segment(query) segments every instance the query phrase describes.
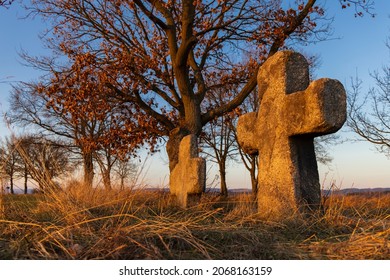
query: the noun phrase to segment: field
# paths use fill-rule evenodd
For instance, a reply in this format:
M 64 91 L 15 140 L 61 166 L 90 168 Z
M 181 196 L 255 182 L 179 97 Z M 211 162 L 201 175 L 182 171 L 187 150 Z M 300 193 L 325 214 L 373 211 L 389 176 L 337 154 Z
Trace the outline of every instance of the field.
M 75 188 L 69 191 L 49 194 L 19 195 L 4 195 L 0 197 L 0 259 L 390 259 L 390 194 L 334 195 L 324 200 L 324 209 L 322 213 L 315 213 L 304 219 L 296 215 L 289 217 L 281 224 L 259 219 L 249 194 L 237 194 L 223 200 L 213 194 L 205 194 L 198 205 L 185 210 L 172 206 L 172 199 L 167 192 L 142 190 L 134 191 L 111 191 L 95 190 L 86 192 Z

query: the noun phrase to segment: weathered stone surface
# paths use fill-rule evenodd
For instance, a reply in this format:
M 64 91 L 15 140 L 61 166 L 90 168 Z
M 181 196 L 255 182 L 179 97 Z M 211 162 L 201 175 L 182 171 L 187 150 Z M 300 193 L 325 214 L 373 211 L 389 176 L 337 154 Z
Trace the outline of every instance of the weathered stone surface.
M 183 207 L 187 207 L 188 201 L 188 196 L 191 195 L 200 194 L 204 192 L 206 183 L 206 164 L 205 159 L 198 157 L 197 137 L 192 134 L 183 138 L 180 143 L 179 152 L 179 159 L 177 164 L 170 175 L 170 188 L 171 194 L 176 195 L 179 205 Z
M 259 95 L 262 99 L 259 111 L 246 114 L 239 118 L 237 129 L 239 143 L 249 153 L 259 153 L 259 186 L 258 197 L 259 213 L 268 218 L 279 220 L 307 206 L 314 209 L 320 205 L 320 188 L 318 171 L 313 142 L 314 137 L 335 132 L 341 128 L 346 118 L 346 96 L 344 88 L 340 82 L 330 79 L 320 79 L 309 84 L 309 77 L 308 64 L 305 58 L 298 53 L 290 51 L 283 51 L 277 53 L 266 61 L 259 71 L 258 78 L 258 85 Z

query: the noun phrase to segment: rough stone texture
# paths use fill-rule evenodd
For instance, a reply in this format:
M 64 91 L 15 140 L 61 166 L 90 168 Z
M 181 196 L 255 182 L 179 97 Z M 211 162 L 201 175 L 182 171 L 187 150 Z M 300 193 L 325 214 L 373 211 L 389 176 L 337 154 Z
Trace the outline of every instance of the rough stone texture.
M 344 88 L 340 82 L 330 79 L 320 79 L 309 84 L 309 74 L 307 60 L 300 54 L 289 50 L 277 53 L 266 61 L 259 71 L 258 78 L 258 85 L 259 95 L 262 99 L 259 111 L 246 114 L 239 118 L 237 129 L 239 144 L 249 153 L 259 153 L 259 186 L 258 197 L 259 213 L 267 218 L 279 220 L 307 207 L 314 208 L 320 206 L 320 188 L 318 171 L 313 142 L 314 137 L 335 132 L 341 128 L 346 119 L 346 96 Z
M 177 164 L 170 175 L 170 188 L 171 194 L 175 195 L 180 206 L 187 207 L 188 203 L 188 196 L 204 193 L 206 182 L 206 164 L 205 159 L 198 157 L 197 137 L 192 134 L 183 138 L 180 143 L 179 152 L 179 159 Z

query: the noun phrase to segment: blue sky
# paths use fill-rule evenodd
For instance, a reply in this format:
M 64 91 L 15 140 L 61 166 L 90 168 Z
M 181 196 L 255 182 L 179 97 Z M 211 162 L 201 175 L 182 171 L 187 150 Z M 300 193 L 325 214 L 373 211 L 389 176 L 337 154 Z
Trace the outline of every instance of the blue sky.
M 374 86 L 374 82 L 370 77 L 369 73 L 379 69 L 384 65 L 390 65 L 390 54 L 385 44 L 386 39 L 390 34 L 390 1 L 377 1 L 375 8 L 376 17 L 365 16 L 361 18 L 355 18 L 352 10 L 341 10 L 338 1 L 330 0 L 324 2 L 330 16 L 334 16 L 334 22 L 332 26 L 334 30 L 334 39 L 305 47 L 303 50 L 313 54 L 320 54 L 321 64 L 316 73 L 316 78 L 325 77 L 339 79 L 347 89 L 350 85 L 350 79 L 357 73 L 364 82 L 364 89 Z M 17 4 L 9 9 L 0 9 L 0 112 L 2 116 L 8 107 L 8 94 L 10 90 L 9 82 L 16 81 L 28 81 L 37 77 L 39 73 L 22 65 L 18 53 L 23 49 L 34 55 L 44 54 L 45 50 L 38 36 L 46 29 L 45 23 L 38 18 L 34 19 L 18 19 L 26 14 Z M 378 153 L 373 145 L 363 142 L 348 142 L 334 147 L 329 151 L 334 159 L 330 166 L 320 166 L 321 181 L 328 185 L 334 181 L 339 186 L 343 188 L 352 187 L 390 187 L 390 161 L 385 155 Z M 166 185 L 168 181 L 168 169 L 164 155 L 156 155 L 148 160 L 146 182 L 151 184 Z M 231 163 L 228 175 L 229 185 L 235 187 L 250 187 L 250 181 L 245 170 L 237 164 Z M 1 118 L 0 123 L 0 136 L 10 133 Z M 351 138 L 355 137 L 344 128 L 339 134 L 345 138 Z
M 384 65 L 390 65 L 390 51 L 385 45 L 386 40 L 390 35 L 390 1 L 376 1 L 375 12 L 375 19 L 368 16 L 361 18 L 355 18 L 352 11 L 340 10 L 337 4 L 333 6 L 329 3 L 337 1 L 327 1 L 328 13 L 335 16 L 334 27 L 334 37 L 340 39 L 324 42 L 308 47 L 311 52 L 320 54 L 322 64 L 317 71 L 317 77 L 328 77 L 340 80 L 346 88 L 350 87 L 350 79 L 357 74 L 363 81 L 365 90 L 375 85 L 369 74 L 379 69 Z M 330 167 L 320 166 L 320 174 L 324 183 L 329 184 L 333 181 L 339 186 L 344 188 L 351 187 L 390 187 L 390 160 L 384 155 L 377 152 L 374 146 L 365 142 L 347 142 L 332 148 L 331 153 L 334 159 Z M 339 135 L 347 139 L 356 137 L 344 128 Z

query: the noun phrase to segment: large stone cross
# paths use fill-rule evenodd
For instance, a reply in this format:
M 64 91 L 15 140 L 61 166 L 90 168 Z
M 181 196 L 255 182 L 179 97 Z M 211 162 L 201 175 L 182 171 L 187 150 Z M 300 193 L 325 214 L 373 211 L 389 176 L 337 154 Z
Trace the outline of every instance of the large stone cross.
M 183 138 L 180 143 L 179 152 L 179 159 L 177 164 L 170 174 L 170 190 L 171 194 L 175 195 L 180 206 L 187 207 L 188 203 L 188 195 L 198 195 L 204 192 L 206 183 L 206 164 L 205 159 L 198 157 L 197 137 L 192 134 Z
M 346 96 L 344 88 L 340 82 L 330 79 L 319 79 L 309 84 L 309 69 L 307 61 L 301 54 L 290 51 L 283 51 L 277 53 L 265 62 L 260 69 L 258 75 L 258 88 L 260 100 L 259 111 L 246 114 L 239 118 L 237 129 L 239 143 L 248 153 L 259 153 L 258 196 L 259 214 L 275 220 L 281 219 L 309 206 L 314 209 L 320 205 L 321 197 L 318 171 L 313 142 L 314 137 L 335 132 L 341 128 L 346 118 Z

